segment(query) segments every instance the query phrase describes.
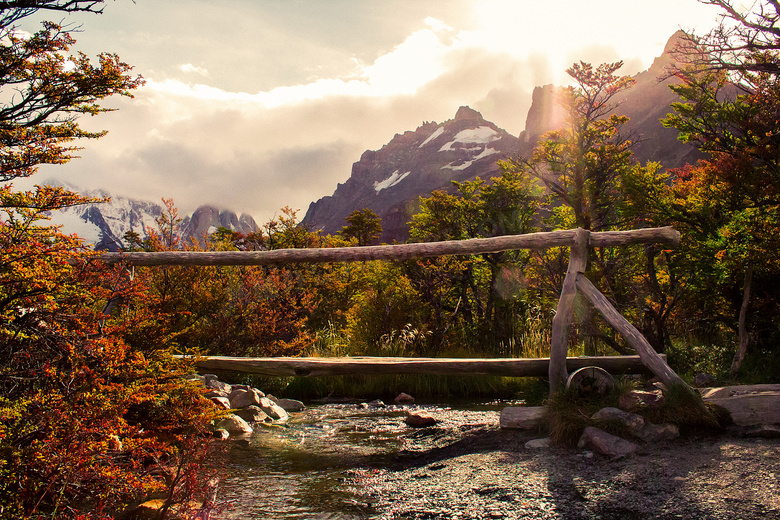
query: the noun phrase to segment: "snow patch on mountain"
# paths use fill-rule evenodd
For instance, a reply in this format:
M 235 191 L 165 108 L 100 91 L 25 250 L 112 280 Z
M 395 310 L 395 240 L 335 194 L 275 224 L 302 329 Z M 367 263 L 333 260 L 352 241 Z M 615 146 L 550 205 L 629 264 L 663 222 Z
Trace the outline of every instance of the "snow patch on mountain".
M 395 170 L 389 177 L 382 181 L 374 183 L 374 188 L 377 193 L 384 189 L 392 187 L 396 185 L 406 178 L 411 172 L 409 171 L 399 175 L 399 170 Z
M 48 212 L 52 225 L 61 226 L 62 232 L 79 236 L 96 249 L 116 251 L 126 247 L 124 239 L 125 234 L 130 231 L 137 233 L 142 240 L 148 237 L 147 229 L 157 229 L 157 219 L 162 215 L 163 209 L 160 204 L 113 195 L 101 190 L 82 190 L 54 180 L 45 184 L 63 186 L 89 197 L 103 199 L 110 198 L 110 202 L 85 204 Z M 184 217 L 180 224 L 183 238 L 194 238 L 198 240 L 222 227 L 246 234 L 258 230 L 257 224 L 251 216 L 243 214 L 239 216 L 229 210 L 222 210 L 209 206 L 200 206 L 192 215 Z
M 485 157 L 495 154 L 499 153 L 499 151 L 492 148 L 486 147 L 480 154 L 474 157 L 470 160 L 463 162 L 463 164 L 457 165 L 457 162 L 451 163 L 442 167 L 442 169 L 460 170 L 464 170 L 468 168 L 475 162 Z
M 430 142 L 434 140 L 444 133 L 444 128 L 445 127 L 441 126 L 435 130 L 422 144 L 420 144 L 418 148 L 421 148 Z
M 450 151 L 454 150 L 453 146 L 458 143 L 467 144 L 486 144 L 501 138 L 501 136 L 494 129 L 487 126 L 481 126 L 471 129 L 466 129 L 459 132 L 455 136 L 453 141 L 449 142 L 440 148 L 439 152 Z

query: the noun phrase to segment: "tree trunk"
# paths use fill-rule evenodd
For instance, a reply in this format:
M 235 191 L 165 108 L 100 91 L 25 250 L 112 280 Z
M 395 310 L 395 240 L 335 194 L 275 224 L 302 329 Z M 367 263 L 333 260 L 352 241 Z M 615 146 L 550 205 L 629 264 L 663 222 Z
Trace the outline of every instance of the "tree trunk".
M 548 372 L 549 358 L 417 358 L 355 357 L 315 358 L 273 357 L 257 358 L 218 356 L 195 358 L 195 366 L 202 370 L 217 371 L 231 371 L 281 377 L 301 376 L 310 377 L 342 375 L 394 374 L 461 375 L 491 375 L 513 377 L 544 377 Z M 597 366 L 611 373 L 648 373 L 647 369 L 638 356 L 602 356 L 589 358 L 580 356 L 563 359 L 566 367 L 572 371 L 589 366 Z
M 555 393 L 563 388 L 568 377 L 565 361 L 568 350 L 569 333 L 577 292 L 576 281 L 577 275 L 585 270 L 588 257 L 590 232 L 582 228 L 578 228 L 570 252 L 569 264 L 552 326 L 549 369 L 550 393 Z
M 753 268 L 752 263 L 749 262 L 744 275 L 743 292 L 743 297 L 738 320 L 738 347 L 731 366 L 731 375 L 734 376 L 738 373 L 747 351 L 750 339 L 747 327 L 747 314 L 751 292 Z

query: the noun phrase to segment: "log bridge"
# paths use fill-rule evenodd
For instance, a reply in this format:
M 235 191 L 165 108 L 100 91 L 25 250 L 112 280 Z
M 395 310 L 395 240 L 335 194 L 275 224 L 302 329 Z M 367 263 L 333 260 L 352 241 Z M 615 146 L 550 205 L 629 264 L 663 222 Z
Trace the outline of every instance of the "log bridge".
M 550 359 L 458 359 L 392 358 L 246 358 L 212 357 L 198 358 L 196 364 L 199 368 L 229 370 L 274 375 L 372 374 L 383 373 L 538 375 L 548 375 L 551 394 L 564 386 L 570 369 L 578 368 L 581 361 L 613 371 L 627 371 L 615 367 L 635 362 L 626 358 L 636 357 L 644 367 L 668 386 L 685 384 L 633 325 L 628 322 L 585 276 L 590 248 L 652 243 L 676 247 L 680 240 L 680 234 L 669 226 L 622 231 L 592 232 L 581 228 L 566 230 L 455 241 L 340 248 L 288 249 L 265 251 L 240 251 L 196 252 L 186 251 L 107 253 L 99 254 L 96 258 L 107 263 L 126 262 L 132 266 L 193 265 L 270 265 L 297 262 L 325 262 L 394 260 L 451 255 L 471 255 L 518 249 L 542 250 L 552 247 L 569 246 L 570 250 L 569 262 L 552 327 Z M 578 294 L 584 296 L 625 339 L 635 350 L 638 356 L 618 356 L 621 360 L 616 366 L 609 357 L 589 358 L 567 358 L 569 333 L 573 319 L 575 299 Z
M 312 357 L 297 358 L 279 357 L 252 358 L 221 356 L 194 358 L 198 368 L 211 371 L 231 371 L 281 377 L 302 376 L 308 377 L 357 374 L 366 375 L 392 374 L 459 375 L 488 375 L 512 377 L 546 377 L 549 370 L 549 358 L 508 358 L 504 359 L 468 358 L 409 358 L 387 357 L 338 357 L 334 358 Z M 651 373 L 637 355 L 627 356 L 590 356 L 570 357 L 566 358 L 566 369 L 572 372 L 587 366 L 597 366 L 611 373 Z

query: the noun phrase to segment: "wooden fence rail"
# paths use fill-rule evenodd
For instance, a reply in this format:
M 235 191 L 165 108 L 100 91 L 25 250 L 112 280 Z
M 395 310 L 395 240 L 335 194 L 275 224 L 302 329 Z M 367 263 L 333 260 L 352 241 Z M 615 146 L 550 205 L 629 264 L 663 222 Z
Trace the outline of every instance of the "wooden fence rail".
M 95 258 L 108 263 L 126 261 L 136 266 L 191 265 L 215 266 L 220 265 L 268 265 L 299 262 L 311 263 L 378 260 L 403 260 L 413 258 L 490 253 L 508 250 L 525 249 L 539 250 L 559 246 L 569 246 L 573 244 L 578 230 L 562 230 L 557 231 L 464 240 L 358 247 L 296 249 L 285 249 L 266 251 L 183 251 L 102 253 Z M 643 243 L 663 243 L 673 247 L 679 244 L 680 233 L 669 227 L 590 233 L 589 245 L 593 247 L 616 246 Z
M 585 276 L 590 248 L 645 243 L 658 243 L 676 247 L 680 240 L 680 234 L 670 227 L 592 233 L 583 229 L 567 230 L 457 241 L 340 248 L 290 249 L 267 251 L 241 251 L 195 252 L 186 251 L 154 252 L 104 253 L 96 257 L 107 263 L 126 262 L 134 266 L 190 265 L 267 265 L 297 262 L 327 262 L 393 260 L 450 255 L 469 255 L 519 249 L 539 250 L 559 246 L 570 246 L 569 263 L 553 324 L 549 360 L 544 360 L 549 378 L 551 394 L 560 389 L 566 383 L 571 357 L 567 359 L 568 343 L 576 296 L 583 295 L 627 341 L 637 352 L 642 363 L 668 386 L 685 384 L 681 378 L 670 368 L 663 357 L 654 351 L 647 341 L 612 305 Z M 324 371 L 324 363 L 330 363 L 331 369 L 363 373 L 381 373 L 385 370 L 403 370 L 408 373 L 431 373 L 418 370 L 455 370 L 454 360 L 427 360 L 414 362 L 398 357 L 397 361 L 379 360 L 354 362 L 354 358 L 330 358 L 326 361 L 289 361 L 225 358 L 213 358 L 198 361 L 200 367 L 235 367 L 269 370 L 269 366 L 276 364 L 276 371 L 293 367 L 288 375 L 295 375 L 295 366 L 311 375 L 316 370 Z M 524 360 L 458 360 L 457 370 L 471 370 L 463 373 L 484 373 L 478 370 L 517 371 Z M 310 368 L 303 368 L 303 363 L 316 363 Z

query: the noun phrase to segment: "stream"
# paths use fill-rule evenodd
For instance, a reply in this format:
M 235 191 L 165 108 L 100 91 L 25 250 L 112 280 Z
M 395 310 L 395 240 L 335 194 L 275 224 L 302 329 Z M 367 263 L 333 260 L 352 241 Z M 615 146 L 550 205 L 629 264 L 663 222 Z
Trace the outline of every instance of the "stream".
M 437 403 L 406 405 L 385 405 L 381 403 L 332 403 L 314 404 L 302 412 L 292 413 L 289 421 L 282 425 L 258 425 L 254 433 L 243 438 L 228 441 L 225 472 L 226 476 L 218 494 L 223 509 L 215 516 L 219 520 L 286 519 L 362 519 L 374 517 L 374 505 L 359 484 L 364 475 L 389 469 L 402 457 L 413 458 L 415 454 L 451 444 L 456 441 L 459 433 L 475 428 L 497 426 L 501 408 L 510 403 L 494 401 L 486 403 Z M 417 429 L 407 426 L 403 420 L 409 412 L 433 416 L 439 422 L 435 427 Z

